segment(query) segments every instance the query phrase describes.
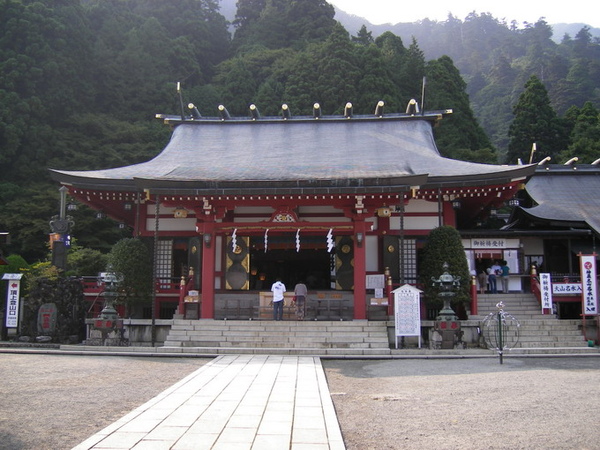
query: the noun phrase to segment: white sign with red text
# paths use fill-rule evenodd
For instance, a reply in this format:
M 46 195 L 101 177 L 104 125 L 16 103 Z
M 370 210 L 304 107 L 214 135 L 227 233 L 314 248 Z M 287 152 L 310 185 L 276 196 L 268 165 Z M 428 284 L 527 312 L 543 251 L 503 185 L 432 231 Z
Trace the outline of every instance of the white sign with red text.
M 8 273 L 3 275 L 2 280 L 8 280 L 8 284 L 6 308 L 5 326 L 8 328 L 17 328 L 19 321 L 19 308 L 20 286 L 20 280 L 23 274 L 10 274 Z
M 552 288 L 551 273 L 540 273 L 539 276 L 540 280 L 541 302 L 542 309 L 552 309 Z
M 580 255 L 581 276 L 582 286 L 582 310 L 584 315 L 598 315 L 597 294 L 596 257 L 595 253 L 592 255 Z

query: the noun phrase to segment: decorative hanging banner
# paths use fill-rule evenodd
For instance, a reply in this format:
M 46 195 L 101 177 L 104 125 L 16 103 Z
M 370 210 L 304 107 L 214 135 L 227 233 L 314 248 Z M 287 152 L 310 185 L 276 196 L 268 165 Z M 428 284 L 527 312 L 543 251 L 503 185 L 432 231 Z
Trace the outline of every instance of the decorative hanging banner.
M 300 229 L 298 229 L 296 235 L 296 251 L 299 252 L 300 250 Z
M 327 234 L 327 249 L 330 254 L 333 248 L 334 248 L 333 231 L 334 230 L 330 229 L 329 230 Z
M 541 302 L 542 309 L 552 309 L 552 305 L 553 301 L 552 292 L 553 294 L 552 288 L 551 273 L 539 273 L 540 280 Z
M 237 239 L 236 232 L 237 234 L 237 229 L 234 229 L 232 234 L 231 241 L 232 247 L 232 251 L 236 252 L 235 251 L 237 246 Z
M 582 286 L 582 309 L 584 315 L 594 315 L 598 314 L 597 296 L 596 259 L 596 254 L 590 255 L 580 255 L 580 263 Z
M 269 230 L 268 227 L 265 231 L 264 240 L 264 250 L 265 254 L 267 252 L 268 244 L 268 232 Z

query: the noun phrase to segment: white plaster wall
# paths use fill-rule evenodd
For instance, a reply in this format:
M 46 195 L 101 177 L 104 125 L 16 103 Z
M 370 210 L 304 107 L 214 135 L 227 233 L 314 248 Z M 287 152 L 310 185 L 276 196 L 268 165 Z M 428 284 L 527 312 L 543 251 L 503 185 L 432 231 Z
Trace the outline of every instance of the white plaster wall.
M 159 219 L 159 231 L 195 231 L 196 220 L 194 217 L 190 218 L 163 218 L 165 217 Z M 155 220 L 154 216 L 146 218 L 146 226 L 147 230 L 154 230 L 155 226 Z M 162 207 L 161 212 L 162 214 Z
M 409 201 L 409 202 L 405 207 L 405 213 L 438 213 L 438 206 L 437 202 L 434 202 L 417 199 L 417 200 L 414 199 Z
M 439 226 L 439 221 L 438 217 L 429 216 L 423 217 L 408 217 L 404 216 L 404 230 L 431 230 Z M 401 230 L 400 223 L 400 217 L 395 216 L 390 218 L 390 229 L 395 230 Z

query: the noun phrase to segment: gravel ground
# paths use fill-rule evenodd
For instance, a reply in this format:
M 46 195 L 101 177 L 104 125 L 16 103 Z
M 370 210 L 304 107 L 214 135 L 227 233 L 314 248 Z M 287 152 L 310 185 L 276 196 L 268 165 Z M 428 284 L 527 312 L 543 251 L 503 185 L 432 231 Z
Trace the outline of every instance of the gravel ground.
M 600 435 L 598 431 L 600 394 L 600 357 L 561 358 L 510 358 L 500 364 L 498 359 L 393 360 L 389 361 L 323 361 L 329 386 L 343 434 L 347 449 L 537 449 L 600 449 Z
M 211 360 L 195 358 L 161 358 L 110 356 L 44 355 L 34 354 L 0 354 L 0 448 L 14 450 L 47 450 L 70 449 L 158 394 L 165 389 Z
M 509 358 L 501 365 L 494 357 L 481 359 L 324 360 L 323 364 L 346 444 L 348 449 L 457 449 L 600 449 L 598 434 L 600 391 L 600 357 L 559 358 Z M 0 354 L 0 448 L 15 450 L 70 449 L 209 361 L 197 358 L 166 358 L 17 354 Z

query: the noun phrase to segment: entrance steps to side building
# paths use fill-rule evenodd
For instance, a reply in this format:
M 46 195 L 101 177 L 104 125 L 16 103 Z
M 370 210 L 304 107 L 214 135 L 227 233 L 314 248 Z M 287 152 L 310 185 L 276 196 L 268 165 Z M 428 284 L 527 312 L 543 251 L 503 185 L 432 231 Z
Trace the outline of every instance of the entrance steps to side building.
M 350 321 L 246 321 L 202 319 L 198 320 L 175 320 L 164 344 L 158 351 L 171 352 L 217 354 L 262 354 L 340 356 L 374 356 L 390 354 L 387 322 Z
M 555 315 L 543 315 L 539 303 L 533 294 L 510 293 L 508 294 L 496 294 L 478 295 L 478 313 L 476 317 L 482 320 L 489 314 L 498 312 L 496 304 L 501 301 L 504 305 L 504 311 L 512 316 L 519 322 L 518 333 L 518 342 L 511 352 L 520 353 L 530 353 L 536 351 L 540 352 L 544 349 L 552 349 L 553 353 L 583 352 L 594 351 L 593 347 L 589 348 L 582 331 L 582 320 L 558 320 Z M 504 338 L 507 345 L 515 341 L 517 330 L 508 328 Z M 475 315 L 469 318 L 474 319 Z
M 542 314 L 541 306 L 533 294 L 521 293 L 511 293 L 507 294 L 478 294 L 478 316 L 486 316 L 490 313 L 495 313 L 498 311 L 496 304 L 500 302 L 504 303 L 504 311 L 518 319 L 520 321 L 530 319 L 542 319 L 555 318 L 555 315 L 546 315 Z

